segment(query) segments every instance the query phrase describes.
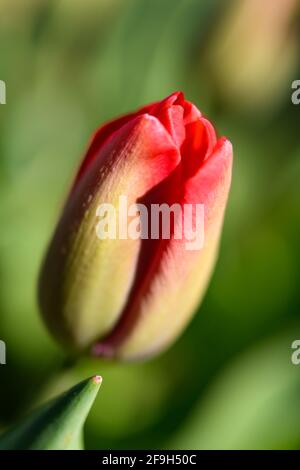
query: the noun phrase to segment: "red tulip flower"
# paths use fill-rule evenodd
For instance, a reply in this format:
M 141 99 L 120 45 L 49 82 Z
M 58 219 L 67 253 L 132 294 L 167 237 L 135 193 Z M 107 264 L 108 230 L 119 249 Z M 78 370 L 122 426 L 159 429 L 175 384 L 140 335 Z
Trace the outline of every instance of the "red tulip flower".
M 51 331 L 64 345 L 77 350 L 92 350 L 94 354 L 129 359 L 153 355 L 164 349 L 176 339 L 191 318 L 203 296 L 214 266 L 231 179 L 232 147 L 226 137 L 217 138 L 214 128 L 193 104 L 185 100 L 182 93 L 177 92 L 166 98 L 104 125 L 94 135 L 79 170 L 51 242 L 41 271 L 39 293 L 42 314 Z M 204 245 L 193 250 L 186 248 L 190 233 L 186 233 L 180 238 L 175 236 L 177 226 L 184 221 L 184 210 L 179 218 L 173 217 L 169 237 L 132 237 L 100 238 L 95 234 L 98 221 L 97 209 L 100 204 L 111 204 L 121 217 L 120 196 L 126 196 L 129 204 L 140 204 L 149 209 L 154 205 L 202 205 L 204 209 Z M 192 213 L 191 230 L 195 228 L 195 215 Z M 150 233 L 154 222 L 148 221 Z

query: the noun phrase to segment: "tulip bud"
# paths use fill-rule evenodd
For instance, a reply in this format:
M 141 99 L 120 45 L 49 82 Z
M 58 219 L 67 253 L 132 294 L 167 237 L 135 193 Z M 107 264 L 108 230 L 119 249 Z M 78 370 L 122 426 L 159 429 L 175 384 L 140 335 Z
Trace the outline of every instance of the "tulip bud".
M 193 104 L 185 100 L 183 94 L 178 92 L 161 101 L 145 107 L 136 112 L 110 122 L 99 129 L 93 137 L 79 170 L 51 242 L 40 274 L 39 295 L 42 314 L 51 331 L 63 344 L 77 350 L 92 349 L 94 354 L 129 359 L 149 356 L 164 349 L 175 340 L 190 319 L 204 293 L 214 265 L 231 178 L 232 146 L 226 138 L 217 139 L 214 128 Z M 152 208 L 160 210 L 163 206 L 174 210 L 169 217 L 169 229 L 166 234 L 153 220 Z M 124 211 L 124 199 L 128 208 L 136 207 L 139 217 L 131 217 L 130 228 L 139 226 L 140 236 L 129 236 L 128 218 Z M 203 209 L 202 227 L 199 227 L 198 212 L 192 209 L 197 206 Z M 199 246 L 199 230 L 204 232 L 204 242 Z M 106 220 L 98 218 L 106 212 Z M 186 212 L 184 207 L 193 208 Z M 105 223 L 109 229 L 103 230 Z

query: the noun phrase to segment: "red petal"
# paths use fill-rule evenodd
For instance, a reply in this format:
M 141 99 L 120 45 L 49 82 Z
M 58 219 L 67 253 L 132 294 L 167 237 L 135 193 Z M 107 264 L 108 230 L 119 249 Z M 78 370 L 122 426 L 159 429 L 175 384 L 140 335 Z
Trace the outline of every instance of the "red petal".
M 185 247 L 185 240 L 161 240 L 155 251 L 155 255 L 148 267 L 148 272 L 142 276 L 142 282 L 133 285 L 132 293 L 117 325 L 108 337 L 94 347 L 94 353 L 101 355 L 112 355 L 130 358 L 142 355 L 147 355 L 171 342 L 178 333 L 181 326 L 187 322 L 200 296 L 204 291 L 214 263 L 230 183 L 232 156 L 231 144 L 224 137 L 218 141 L 215 151 L 208 157 L 195 175 L 186 182 L 181 203 L 205 204 L 205 247 L 198 251 L 187 251 Z M 195 279 L 189 279 L 190 274 L 195 274 Z

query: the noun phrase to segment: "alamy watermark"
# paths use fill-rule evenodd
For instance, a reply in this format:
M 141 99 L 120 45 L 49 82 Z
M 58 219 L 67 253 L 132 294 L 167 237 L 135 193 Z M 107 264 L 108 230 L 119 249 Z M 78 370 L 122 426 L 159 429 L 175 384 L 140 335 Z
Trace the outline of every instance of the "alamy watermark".
M 2 340 L 0 340 L 0 365 L 5 365 L 6 363 L 6 345 L 4 341 Z M 4 81 L 2 80 L 0 80 L 0 104 L 6 104 L 6 85 Z
M 300 363 L 300 340 L 294 340 L 291 346 L 291 347 L 293 350 L 293 351 L 291 355 L 291 360 L 292 364 L 297 365 L 299 365 Z
M 300 103 L 300 80 L 294 80 L 292 83 L 291 87 L 293 91 L 291 96 L 291 100 L 294 105 L 299 105 Z
M 0 104 L 6 104 L 6 85 L 4 81 L 2 80 L 0 80 Z
M 121 195 L 116 206 L 109 203 L 103 203 L 98 206 L 96 212 L 96 216 L 100 219 L 96 227 L 96 233 L 98 238 L 102 240 L 107 239 L 131 239 L 135 240 L 140 239 L 168 239 L 183 240 L 187 251 L 200 250 L 204 245 L 204 204 L 180 204 L 176 203 L 169 205 L 165 203 L 159 204 L 151 204 L 149 209 L 146 205 L 138 203 L 128 204 L 127 196 Z
M 0 365 L 5 365 L 6 363 L 6 345 L 4 341 L 0 340 Z

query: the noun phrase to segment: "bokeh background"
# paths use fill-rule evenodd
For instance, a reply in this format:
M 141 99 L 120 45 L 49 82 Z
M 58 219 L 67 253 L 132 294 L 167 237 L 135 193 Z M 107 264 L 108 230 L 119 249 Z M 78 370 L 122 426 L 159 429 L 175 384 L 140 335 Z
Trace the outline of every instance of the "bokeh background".
M 37 403 L 94 373 L 100 373 L 105 380 L 86 425 L 86 447 L 95 449 L 158 448 L 221 449 L 300 448 L 300 368 L 291 363 L 291 342 L 300 338 L 299 245 L 300 209 L 299 187 L 300 167 L 300 107 L 291 103 L 291 82 L 300 78 L 300 54 L 299 1 L 293 0 L 0 0 L 0 78 L 7 84 L 7 105 L 0 105 L 0 338 L 7 343 L 7 366 L 0 366 L 0 430 L 5 428 Z M 39 316 L 36 299 L 36 281 L 41 260 L 74 174 L 91 133 L 103 121 L 169 94 L 180 89 L 214 122 L 220 133 L 229 137 L 234 146 L 234 175 L 218 263 L 206 297 L 193 321 L 177 343 L 163 355 L 146 363 L 120 364 L 83 358 L 75 365 L 67 362 L 63 352 L 49 336 Z

